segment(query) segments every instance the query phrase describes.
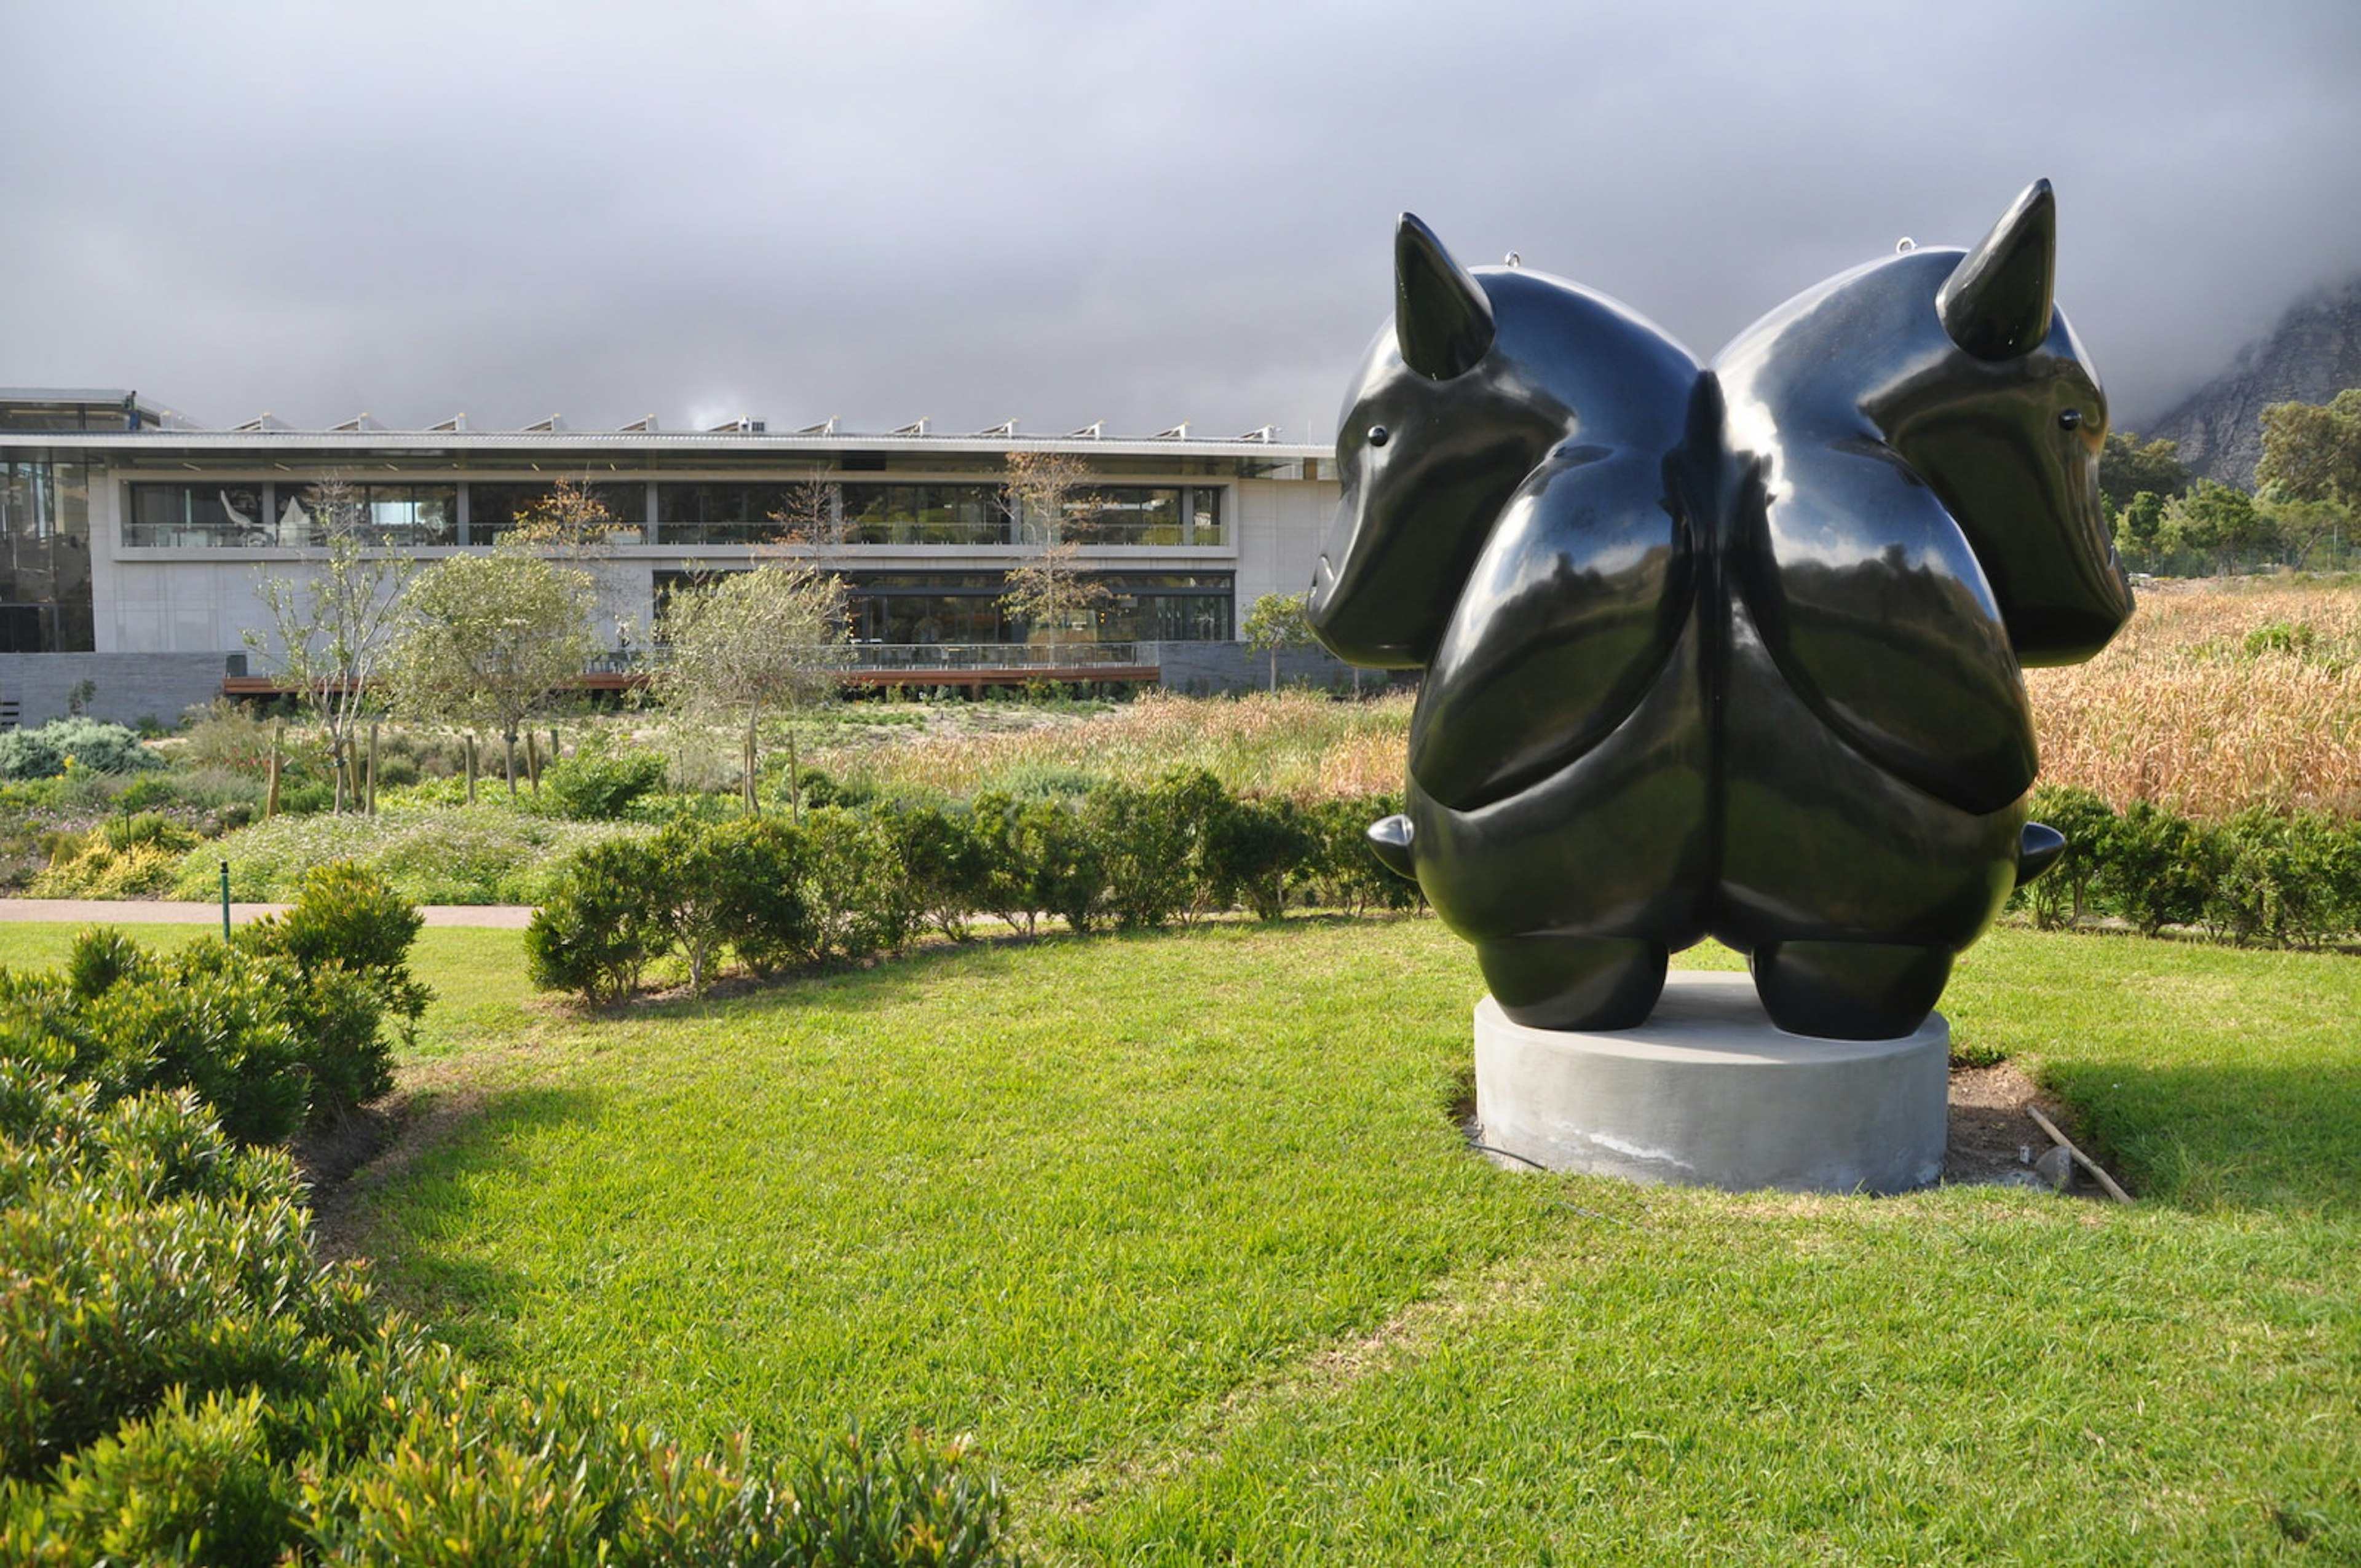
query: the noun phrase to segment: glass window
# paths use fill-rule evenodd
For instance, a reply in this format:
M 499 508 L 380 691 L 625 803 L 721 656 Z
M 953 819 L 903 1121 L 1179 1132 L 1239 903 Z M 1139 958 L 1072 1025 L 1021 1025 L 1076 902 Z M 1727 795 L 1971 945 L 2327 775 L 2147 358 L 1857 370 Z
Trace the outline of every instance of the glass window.
M 657 487 L 658 537 L 665 543 L 746 545 L 792 541 L 825 542 L 834 537 L 836 486 L 815 480 L 790 484 L 664 483 Z
M 268 525 L 263 485 L 235 481 L 130 485 L 122 541 L 126 547 L 258 547 L 278 543 L 275 531 Z
M 521 518 L 555 493 L 551 483 L 472 482 L 467 487 L 467 543 L 472 545 L 488 545 L 514 528 Z M 629 530 L 646 526 L 646 488 L 643 482 L 602 482 L 580 487 L 605 508 L 617 526 Z
M 1096 487 L 1067 502 L 1068 537 L 1085 543 L 1122 545 L 1177 545 L 1184 543 L 1181 503 L 1182 492 L 1179 488 Z
M 384 549 L 455 545 L 457 542 L 457 486 L 362 485 L 344 485 L 343 503 L 351 509 L 351 524 L 365 543 Z M 320 513 L 328 498 L 317 486 L 281 486 L 275 488 L 276 516 L 268 542 L 283 548 L 316 547 L 326 543 L 327 519 Z
M 1001 487 L 991 485 L 953 485 L 847 483 L 842 486 L 842 537 L 846 543 L 983 545 L 1005 544 L 1010 541 L 1006 508 Z
M 1198 545 L 1218 545 L 1226 543 L 1222 509 L 1222 489 L 1212 487 L 1195 487 L 1190 491 L 1191 517 L 1189 543 Z

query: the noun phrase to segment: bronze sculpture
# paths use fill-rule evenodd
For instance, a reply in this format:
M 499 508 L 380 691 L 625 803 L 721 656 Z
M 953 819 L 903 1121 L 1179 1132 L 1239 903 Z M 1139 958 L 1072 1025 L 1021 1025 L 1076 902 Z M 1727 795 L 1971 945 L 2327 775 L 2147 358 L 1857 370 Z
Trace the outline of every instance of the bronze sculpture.
M 2103 648 L 2133 609 L 2096 487 L 2105 400 L 2052 295 L 2055 201 L 2038 181 L 1971 250 L 1909 249 L 1844 273 L 1772 312 L 1707 365 L 1615 301 L 1518 267 L 1466 270 L 1412 215 L 1397 231 L 1397 315 L 1364 359 L 1338 438 L 1343 499 L 1309 599 L 1314 631 L 1348 662 L 1426 671 L 1410 737 L 1408 812 L 1371 828 L 1372 846 L 1474 944 L 1495 998 L 1516 1022 L 1547 1029 L 1618 1029 L 1646 1019 L 1673 952 L 1712 936 L 1746 954 L 1770 1019 L 1791 1033 L 1866 1040 L 1908 1035 L 1939 999 L 1954 959 L 2063 844 L 2026 815 L 2037 759 L 2020 664 L 2076 663 Z

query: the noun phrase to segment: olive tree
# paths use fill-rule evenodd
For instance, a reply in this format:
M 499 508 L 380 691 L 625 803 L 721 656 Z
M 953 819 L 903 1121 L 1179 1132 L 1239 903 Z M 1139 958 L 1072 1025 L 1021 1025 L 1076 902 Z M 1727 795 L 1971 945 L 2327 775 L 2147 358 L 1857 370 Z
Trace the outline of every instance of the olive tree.
M 401 631 L 401 600 L 414 565 L 405 556 L 380 547 L 367 532 L 361 498 L 356 488 L 333 473 L 302 491 L 302 509 L 310 515 L 318 554 L 300 578 L 265 570 L 257 587 L 269 627 L 247 632 L 245 640 L 319 719 L 327 740 L 335 786 L 335 807 L 340 811 L 357 796 L 352 784 L 356 732 L 379 695 L 376 689 Z
M 1308 612 L 1308 595 L 1270 593 L 1259 597 L 1249 609 L 1240 630 L 1250 649 L 1268 653 L 1270 663 L 1269 689 L 1275 692 L 1278 685 L 1278 662 L 1281 650 L 1313 646 L 1314 641 Z
M 746 570 L 721 572 L 674 590 L 660 613 L 656 635 L 663 652 L 650 674 L 649 696 L 688 722 L 739 722 L 744 725 L 742 793 L 747 811 L 759 812 L 759 727 L 766 713 L 792 714 L 835 696 L 851 654 L 842 579 L 809 561 L 785 558 Z M 791 811 L 801 817 L 793 726 L 787 729 Z
M 590 622 L 596 590 L 587 572 L 526 551 L 500 549 L 486 554 L 452 556 L 415 576 L 401 597 L 405 620 L 386 674 L 396 704 L 407 713 L 496 727 L 503 740 L 510 793 L 515 795 L 515 749 L 519 730 L 556 692 L 579 677 L 599 648 Z
M 1005 481 L 1018 538 L 1033 547 L 1029 557 L 1008 572 L 998 601 L 1004 611 L 1042 632 L 1053 647 L 1066 641 L 1074 621 L 1104 604 L 1111 597 L 1106 586 L 1082 571 L 1079 536 L 1088 526 L 1074 514 L 1088 511 L 1091 499 L 1087 466 L 1070 454 L 1017 450 L 1006 457 Z

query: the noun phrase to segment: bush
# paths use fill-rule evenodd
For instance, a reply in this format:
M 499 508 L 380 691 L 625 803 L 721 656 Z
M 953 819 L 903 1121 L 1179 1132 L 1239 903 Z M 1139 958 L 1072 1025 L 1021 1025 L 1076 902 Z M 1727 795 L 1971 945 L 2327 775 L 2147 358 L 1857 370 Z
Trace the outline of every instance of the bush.
M 310 869 L 327 861 L 350 860 L 377 873 L 401 896 L 420 904 L 539 903 L 544 900 L 566 858 L 578 847 L 619 836 L 640 836 L 646 829 L 618 824 L 568 822 L 492 806 L 385 810 L 378 816 L 285 817 L 252 825 L 184 858 L 174 883 L 174 896 L 200 900 L 217 896 L 217 861 L 227 859 L 238 897 L 292 900 Z
M 524 939 L 530 978 L 537 989 L 573 992 L 597 1006 L 610 1004 L 627 998 L 635 990 L 647 965 L 670 945 L 662 919 L 665 868 L 646 841 L 620 839 L 579 849 L 560 869 L 551 893 L 533 915 Z
M 2137 802 L 2120 817 L 2105 842 L 2104 859 L 2100 861 L 2093 881 L 2101 895 L 2146 936 L 2154 937 L 2168 924 L 2194 925 L 2203 917 L 2208 887 L 2219 871 L 2217 847 L 2209 832 L 2147 802 Z
M 730 897 L 721 911 L 720 934 L 749 970 L 759 976 L 818 957 L 821 939 L 805 890 L 809 872 L 806 840 L 800 829 L 771 817 L 743 817 L 708 829 L 712 853 L 728 870 Z
M 1202 850 L 1215 904 L 1224 906 L 1242 902 L 1264 921 L 1281 919 L 1290 883 L 1317 856 L 1322 845 L 1300 809 L 1288 800 L 1234 800 L 1210 819 Z
M 874 818 L 833 806 L 807 813 L 802 830 L 806 853 L 804 894 L 815 927 L 815 957 L 852 959 L 898 950 L 906 945 L 918 924 L 919 913 L 892 838 Z
M 855 1432 L 789 1462 L 752 1462 L 741 1439 L 714 1454 L 688 1455 L 565 1388 L 486 1386 L 450 1353 L 372 1307 L 357 1266 L 322 1266 L 311 1250 L 295 1169 L 281 1152 L 236 1150 L 192 1095 L 144 1094 L 103 1107 L 90 1089 L 0 1061 L 0 1560 L 23 1563 L 362 1562 L 649 1565 L 686 1563 L 1009 1565 L 1004 1494 L 952 1444 L 873 1445 Z
M 0 778 L 21 780 L 54 776 L 71 769 L 98 775 L 128 773 L 164 766 L 162 761 L 142 745 L 133 729 L 79 716 L 51 721 L 36 729 L 0 732 Z
M 917 916 L 954 941 L 967 940 L 972 918 L 990 902 L 989 840 L 975 830 L 972 813 L 951 813 L 931 806 L 896 803 L 875 814 L 898 857 L 908 898 Z
M 1108 908 L 1119 927 L 1148 930 L 1211 906 L 1215 900 L 1205 861 L 1205 846 L 1213 824 L 1231 804 L 1218 779 L 1202 770 L 1168 773 L 1143 790 L 1118 782 L 1103 784 L 1087 796 L 1082 816 L 1103 861 Z
M 433 993 L 414 978 L 406 959 L 423 920 L 419 910 L 372 873 L 350 862 L 332 862 L 307 872 L 288 912 L 251 922 L 236 933 L 236 945 L 243 951 L 293 963 L 301 982 L 288 987 L 290 1018 L 306 1045 L 306 1064 L 313 1075 L 311 1114 L 314 1122 L 341 1115 L 390 1091 L 392 1043 L 382 1026 L 390 1018 L 405 1044 L 414 1043 L 415 1028 Z
M 26 892 L 36 898 L 139 898 L 161 895 L 176 887 L 183 861 L 183 852 L 162 845 L 144 844 L 119 850 L 109 843 L 103 832 L 67 839 L 49 866 L 33 876 Z
M 1398 875 L 1378 860 L 1366 837 L 1371 824 L 1403 809 L 1399 796 L 1327 798 L 1303 808 L 1304 823 L 1316 846 L 1297 875 L 1306 900 L 1315 905 L 1358 914 L 1369 909 L 1407 910 L 1422 906 L 1423 894 L 1415 882 Z
M 537 808 L 549 814 L 583 821 L 614 821 L 625 818 L 636 803 L 664 787 L 667 762 L 660 754 L 642 751 L 608 751 L 585 749 L 544 769 Z
M 2017 901 L 2030 907 L 2037 925 L 2048 929 L 2081 919 L 2088 913 L 2092 880 L 2111 854 L 2118 820 L 2114 809 L 2096 793 L 2078 786 L 2044 784 L 2035 790 L 2030 803 L 2029 818 L 2057 829 L 2066 839 L 2065 849 L 2045 875 L 2018 891 Z

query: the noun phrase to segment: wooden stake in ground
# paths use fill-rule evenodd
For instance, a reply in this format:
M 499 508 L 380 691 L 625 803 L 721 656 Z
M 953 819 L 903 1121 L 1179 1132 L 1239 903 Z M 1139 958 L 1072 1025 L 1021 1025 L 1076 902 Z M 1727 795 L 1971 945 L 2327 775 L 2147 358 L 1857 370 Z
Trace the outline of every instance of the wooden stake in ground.
M 2029 1115 L 2058 1146 L 2067 1150 L 2075 1161 L 2090 1172 L 2110 1195 L 2121 1203 L 2131 1204 L 2135 1201 L 2101 1167 L 2076 1146 L 2037 1108 L 2028 1102 L 2026 1108 Z
M 464 735 L 464 750 L 467 803 L 471 806 L 477 802 L 478 763 L 477 739 L 472 729 Z
M 533 792 L 537 794 L 540 786 L 540 769 L 536 734 L 528 729 L 524 736 L 527 779 Z
M 365 785 L 365 813 L 373 817 L 377 809 L 376 793 L 377 789 L 379 736 L 379 724 L 374 720 L 369 725 L 366 761 Z
M 273 725 L 271 746 L 269 761 L 267 793 L 263 814 L 266 820 L 275 817 L 279 809 L 281 782 L 284 723 Z

